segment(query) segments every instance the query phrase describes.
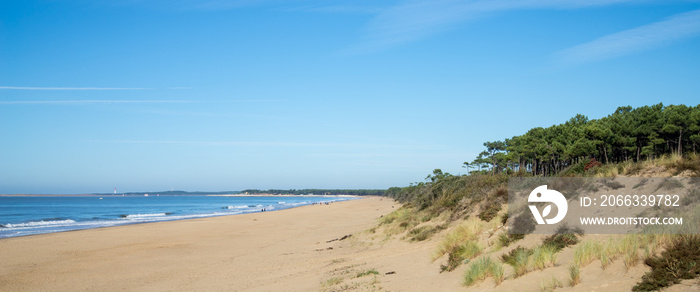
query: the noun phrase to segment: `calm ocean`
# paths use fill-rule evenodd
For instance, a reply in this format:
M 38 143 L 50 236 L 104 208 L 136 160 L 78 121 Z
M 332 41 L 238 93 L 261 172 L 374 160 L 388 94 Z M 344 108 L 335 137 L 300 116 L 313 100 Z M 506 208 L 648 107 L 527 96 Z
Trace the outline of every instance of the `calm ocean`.
M 348 197 L 266 197 L 262 196 L 248 197 L 188 196 L 108 196 L 98 197 L 94 196 L 72 197 L 0 197 L 0 238 L 14 237 L 27 235 L 140 223 L 197 218 L 260 212 L 263 208 L 267 211 L 280 210 L 309 204 L 341 201 L 353 199 Z

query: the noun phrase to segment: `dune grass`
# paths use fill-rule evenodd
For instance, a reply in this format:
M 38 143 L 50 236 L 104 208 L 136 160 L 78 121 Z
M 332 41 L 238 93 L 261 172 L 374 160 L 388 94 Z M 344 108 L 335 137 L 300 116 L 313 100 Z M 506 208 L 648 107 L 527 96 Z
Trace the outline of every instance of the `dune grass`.
M 465 274 L 464 279 L 464 285 L 469 286 L 473 285 L 477 282 L 485 279 L 488 275 L 488 271 L 492 263 L 490 257 L 483 256 L 479 258 L 472 262 Z
M 596 246 L 596 257 L 600 260 L 602 269 L 606 269 L 615 259 L 617 259 L 621 253 L 620 245 L 620 240 L 610 238 L 605 242 L 599 242 Z
M 519 251 L 514 254 L 513 263 L 514 273 L 515 271 L 515 277 L 518 277 L 523 275 L 527 273 L 529 268 L 529 264 L 530 258 L 529 253 L 531 252 L 522 250 L 520 251 Z
M 596 255 L 596 249 L 598 248 L 596 243 L 592 241 L 585 241 L 577 246 L 574 250 L 574 254 L 573 263 L 579 267 L 585 266 L 591 263 L 595 259 Z
M 477 241 L 480 235 L 487 226 L 483 221 L 475 218 L 470 219 L 459 225 L 449 232 L 437 246 L 433 254 L 432 259 L 434 261 L 448 253 L 448 263 L 441 265 L 441 272 L 454 270 L 459 266 L 467 259 L 472 259 L 480 254 L 483 248 Z
M 374 268 L 372 269 L 366 270 L 358 273 L 356 276 L 356 278 L 358 278 L 370 275 L 379 275 L 379 272 L 375 269 Z
M 638 265 L 641 259 L 640 250 L 643 252 L 643 258 L 649 258 L 654 256 L 661 247 L 673 243 L 676 236 L 668 234 L 630 234 L 621 237 L 613 238 L 609 238 L 604 241 L 586 241 L 576 246 L 574 250 L 574 257 L 569 269 L 572 286 L 580 281 L 579 269 L 589 264 L 595 260 L 599 260 L 601 264 L 601 268 L 605 269 L 617 259 L 622 258 L 625 268 L 629 269 Z
M 493 260 L 488 256 L 481 256 L 472 262 L 468 268 L 464 275 L 464 280 L 463 284 L 466 286 L 471 286 L 479 282 L 484 280 L 490 276 L 494 278 L 497 285 L 503 281 L 504 277 L 504 271 L 503 266 L 499 263 Z
M 569 283 L 572 288 L 581 282 L 580 273 L 580 268 L 579 266 L 575 264 L 571 264 L 568 268 L 570 278 Z
M 505 270 L 502 264 L 494 262 L 494 263 L 491 267 L 491 276 L 493 276 L 494 280 L 497 286 L 505 280 Z
M 403 232 L 414 227 L 420 223 L 420 220 L 418 220 L 418 214 L 413 208 L 404 206 L 393 212 L 383 217 L 380 221 L 380 225 L 385 225 L 384 233 L 388 236 L 404 233 Z
M 322 286 L 333 286 L 339 284 L 344 281 L 343 277 L 333 277 L 329 279 L 323 282 L 322 281 Z
M 635 235 L 626 235 L 622 240 L 620 247 L 620 252 L 622 253 L 623 259 L 626 269 L 630 270 L 629 269 L 637 265 L 639 261 L 639 244 L 641 236 Z
M 696 153 L 690 153 L 689 155 L 683 156 L 675 154 L 669 155 L 665 155 L 660 159 L 660 163 L 668 169 L 673 170 L 673 176 L 678 175 L 683 172 L 687 170 L 691 171 L 692 173 L 696 175 L 700 174 L 700 156 Z
M 556 265 L 557 255 L 558 249 L 553 245 L 544 244 L 532 249 L 527 249 L 519 246 L 508 253 L 501 255 L 502 262 L 512 266 L 514 270 L 514 276 L 517 278 L 533 270 L 542 270 Z
M 416 227 L 410 230 L 407 236 L 411 241 L 423 241 L 429 238 L 436 233 L 447 228 L 445 223 L 438 225 L 427 225 Z
M 439 243 L 433 255 L 432 260 L 434 261 L 446 254 L 452 252 L 457 248 L 470 241 L 476 241 L 480 233 L 484 231 L 485 225 L 480 219 L 470 219 L 459 225 L 446 235 L 444 239 Z
M 476 241 L 471 241 L 471 240 L 459 246 L 458 246 L 448 253 L 448 260 L 447 264 L 441 265 L 441 272 L 452 271 L 458 267 L 463 262 L 468 259 L 471 259 L 479 255 L 483 249 Z
M 700 156 L 695 153 L 690 153 L 686 155 L 680 155 L 673 153 L 675 154 L 667 154 L 656 158 L 635 162 L 630 161 L 617 163 L 604 164 L 595 168 L 594 177 L 615 177 L 619 175 L 636 176 L 646 169 L 651 169 L 655 167 L 662 166 L 664 170 L 673 176 L 679 175 L 685 171 L 690 171 L 691 176 L 695 176 L 700 175 Z
M 548 267 L 555 266 L 557 258 L 556 254 L 558 250 L 555 246 L 551 245 L 542 245 L 534 248 L 532 252 L 532 256 L 531 265 L 533 269 L 543 270 Z
M 553 291 L 557 288 L 559 288 L 563 287 L 563 284 L 556 277 L 552 276 L 552 278 L 547 280 L 548 279 L 543 279 L 540 283 L 540 290 L 543 291 Z

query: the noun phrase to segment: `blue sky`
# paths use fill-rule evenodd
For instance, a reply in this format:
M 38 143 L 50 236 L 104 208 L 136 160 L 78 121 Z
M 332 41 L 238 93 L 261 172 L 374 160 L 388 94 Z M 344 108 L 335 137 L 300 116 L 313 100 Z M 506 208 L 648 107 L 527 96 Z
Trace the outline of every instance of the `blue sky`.
M 446 1 L 190 0 L 168 1 L 8 0 L 0 4 L 0 193 L 71 193 L 160 190 L 170 189 L 215 191 L 254 188 L 385 188 L 422 180 L 437 167 L 452 173 L 463 173 L 462 162 L 471 160 L 484 149 L 481 143 L 520 135 L 531 128 L 561 123 L 578 113 L 597 119 L 611 113 L 619 106 L 639 106 L 659 103 L 696 105 L 700 99 L 700 1 L 548 0 L 508 1 Z

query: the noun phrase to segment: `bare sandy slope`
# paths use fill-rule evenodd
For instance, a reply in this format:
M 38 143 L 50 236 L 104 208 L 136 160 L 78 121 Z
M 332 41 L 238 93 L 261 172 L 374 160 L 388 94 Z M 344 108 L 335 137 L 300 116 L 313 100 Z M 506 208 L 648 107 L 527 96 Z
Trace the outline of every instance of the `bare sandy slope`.
M 318 205 L 273 212 L 136 225 L 14 238 L 0 240 L 0 291 L 348 291 L 543 291 L 543 284 L 554 277 L 563 284 L 555 290 L 574 291 L 629 291 L 649 269 L 640 264 L 628 271 L 619 260 L 603 270 L 597 260 L 582 269 L 580 285 L 569 287 L 567 266 L 574 254 L 570 246 L 559 253 L 556 266 L 515 278 L 510 267 L 506 267 L 506 280 L 497 286 L 491 277 L 471 287 L 463 287 L 461 283 L 467 264 L 451 272 L 440 273 L 440 264 L 446 262 L 446 255 L 432 262 L 431 257 L 437 244 L 452 227 L 422 242 L 410 242 L 402 238 L 405 234 L 387 236 L 381 228 L 376 228 L 379 218 L 400 207 L 391 199 L 375 197 L 327 205 Z M 529 236 L 516 244 L 493 252 L 493 259 L 519 245 L 531 247 L 541 243 L 541 236 Z M 667 291 L 698 291 L 700 286 L 696 279 L 673 287 Z M 486 246 L 492 245 L 499 227 L 484 232 L 481 243 Z M 335 240 L 349 234 L 353 235 L 343 240 Z M 597 236 L 585 236 L 592 241 Z

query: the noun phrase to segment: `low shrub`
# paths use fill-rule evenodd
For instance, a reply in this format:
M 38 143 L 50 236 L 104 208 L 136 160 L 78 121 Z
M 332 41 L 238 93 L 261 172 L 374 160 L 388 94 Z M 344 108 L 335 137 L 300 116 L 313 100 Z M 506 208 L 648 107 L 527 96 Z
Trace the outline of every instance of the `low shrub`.
M 519 234 L 526 234 L 530 233 L 535 230 L 537 224 L 532 215 L 528 212 L 522 212 L 514 217 L 512 224 L 512 232 Z
M 520 254 L 524 254 L 528 256 L 533 253 L 532 252 L 531 250 L 519 246 L 512 250 L 508 253 L 502 254 L 501 257 L 502 262 L 503 262 L 512 266 L 515 266 L 516 256 Z
M 641 163 L 632 163 L 625 167 L 623 173 L 626 175 L 636 175 L 640 173 L 644 168 L 644 165 Z
M 498 213 L 501 209 L 501 205 L 498 203 L 494 201 L 487 203 L 486 205 L 478 215 L 478 217 L 482 220 L 486 222 L 490 222 L 492 219 L 496 217 Z
M 594 158 L 591 158 L 589 162 L 585 165 L 584 170 L 584 171 L 588 171 L 596 167 L 601 167 L 599 166 L 603 165 Z
M 509 220 L 509 215 L 510 214 L 506 213 L 501 217 L 501 225 L 505 226 L 507 223 L 508 218 Z
M 555 249 L 555 252 L 557 252 L 564 248 L 568 246 L 578 244 L 578 239 L 577 235 L 573 234 L 555 234 L 548 236 L 543 239 L 543 246 L 550 246 Z
M 617 181 L 610 179 L 609 180 L 605 180 L 604 183 L 608 188 L 615 190 L 626 187 L 626 186 L 618 181 Z
M 655 191 L 657 191 L 660 189 L 667 190 L 671 190 L 684 187 L 683 186 L 683 184 L 678 180 L 674 178 L 664 178 L 664 179 L 657 187 Z
M 423 226 L 411 229 L 408 234 L 408 237 L 409 235 L 411 241 L 423 241 L 429 238 L 436 233 L 446 228 L 445 227 L 444 225 L 430 225 L 428 226 Z
M 643 179 L 633 186 L 633 189 L 636 189 L 645 185 L 649 180 L 646 178 Z
M 691 235 L 679 235 L 667 248 L 660 256 L 653 256 L 645 259 L 644 263 L 653 269 L 642 277 L 642 281 L 633 287 L 633 291 L 653 291 L 679 283 L 684 279 L 692 279 L 700 276 L 700 239 L 700 235 L 695 234 Z

